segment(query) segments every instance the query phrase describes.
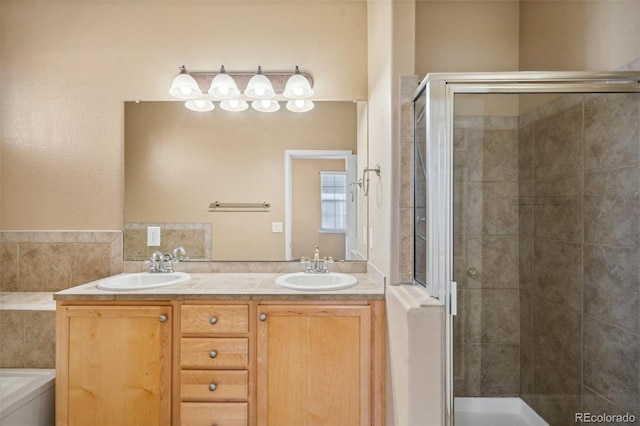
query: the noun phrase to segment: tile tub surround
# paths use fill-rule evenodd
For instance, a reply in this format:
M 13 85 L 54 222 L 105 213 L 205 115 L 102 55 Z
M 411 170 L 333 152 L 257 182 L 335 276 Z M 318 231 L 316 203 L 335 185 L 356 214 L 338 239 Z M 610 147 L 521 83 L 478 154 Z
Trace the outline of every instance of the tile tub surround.
M 55 368 L 55 304 L 52 297 L 52 292 L 118 273 L 122 270 L 122 231 L 0 231 L 0 319 L 1 340 L 0 351 L 0 368 Z
M 50 292 L 60 290 L 122 272 L 122 231 L 0 231 L 0 259 L 3 266 L 0 271 L 0 292 Z
M 604 406 L 607 413 L 630 413 L 640 416 L 640 241 L 640 96 L 607 94 L 595 96 L 563 96 L 541 109 L 521 117 L 519 141 L 519 242 L 521 366 L 520 377 L 522 398 L 549 422 L 555 425 L 573 424 L 573 412 L 600 412 Z
M 37 292 L 35 293 L 0 293 L 0 330 L 1 334 L 0 357 L 0 368 L 55 368 L 55 303 L 51 292 Z

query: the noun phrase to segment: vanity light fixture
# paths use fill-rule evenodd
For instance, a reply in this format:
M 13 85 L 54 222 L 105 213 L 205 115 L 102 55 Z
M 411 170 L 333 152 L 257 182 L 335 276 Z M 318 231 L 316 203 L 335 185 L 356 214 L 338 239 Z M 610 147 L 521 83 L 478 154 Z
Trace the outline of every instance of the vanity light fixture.
M 263 99 L 258 100 L 254 100 L 251 104 L 252 108 L 258 111 L 263 112 L 272 112 L 279 111 L 280 107 L 279 103 L 273 100 Z
M 233 99 L 224 100 L 220 103 L 220 107 L 224 110 L 231 112 L 238 112 L 246 110 L 249 106 L 247 102 L 243 100 Z
M 262 71 L 261 66 L 258 66 L 256 73 L 250 80 L 244 92 L 245 95 L 253 99 L 270 99 L 275 97 L 275 92 L 272 85 L 271 81 L 264 75 Z
M 239 97 L 240 93 L 236 83 L 232 77 L 227 74 L 223 64 L 220 69 L 220 73 L 212 79 L 211 85 L 208 91 L 209 95 L 216 99 L 226 100 L 227 99 L 235 99 Z
M 189 72 L 181 65 L 179 75 L 174 78 L 169 93 L 176 98 L 187 100 L 184 105 L 189 109 L 195 111 L 210 111 L 216 108 L 212 101 L 220 101 L 219 107 L 226 111 L 236 112 L 248 109 L 250 101 L 252 109 L 263 112 L 272 112 L 280 110 L 281 106 L 279 102 L 286 102 L 287 110 L 294 112 L 304 112 L 312 110 L 314 106 L 313 101 L 306 99 L 314 94 L 313 89 L 313 80 L 309 74 L 301 72 L 297 65 L 294 72 L 264 72 L 259 65 L 256 72 L 227 72 L 223 65 L 218 72 L 205 71 Z M 204 87 L 208 89 L 203 96 Z
M 309 82 L 301 73 L 298 66 L 296 65 L 294 73 L 287 81 L 285 88 L 282 95 L 290 99 L 304 99 L 309 97 L 314 94 Z
M 173 96 L 180 99 L 194 99 L 203 95 L 196 80 L 189 74 L 184 65 L 180 67 L 180 74 L 175 77 L 170 88 L 169 93 Z
M 215 107 L 212 101 L 206 100 L 194 99 L 196 100 L 190 100 L 185 102 L 185 107 L 192 111 L 201 112 L 205 112 L 212 111 Z
M 314 104 L 312 101 L 304 99 L 300 99 L 296 100 L 291 100 L 287 102 L 286 107 L 288 111 L 295 112 L 306 112 L 311 110 L 314 108 Z

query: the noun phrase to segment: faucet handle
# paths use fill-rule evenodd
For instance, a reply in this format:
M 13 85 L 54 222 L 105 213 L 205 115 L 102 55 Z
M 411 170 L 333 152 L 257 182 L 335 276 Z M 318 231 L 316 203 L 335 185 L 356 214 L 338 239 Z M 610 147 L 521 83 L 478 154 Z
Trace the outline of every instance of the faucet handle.
M 310 259 L 307 257 L 303 257 L 305 256 L 301 257 L 300 262 L 301 263 L 305 264 L 310 262 Z
M 188 260 L 189 258 L 190 257 L 186 256 L 186 251 L 183 246 L 178 246 L 173 250 L 172 255 L 174 261 L 176 262 Z

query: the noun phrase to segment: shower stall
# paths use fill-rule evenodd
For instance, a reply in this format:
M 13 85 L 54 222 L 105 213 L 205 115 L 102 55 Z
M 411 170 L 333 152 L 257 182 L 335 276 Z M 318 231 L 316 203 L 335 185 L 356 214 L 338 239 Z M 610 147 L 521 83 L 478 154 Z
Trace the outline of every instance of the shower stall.
M 421 82 L 414 99 L 414 280 L 446 305 L 446 416 L 448 425 L 533 425 L 618 424 L 640 419 L 640 72 L 582 73 L 554 72 L 522 72 L 485 74 L 430 74 Z

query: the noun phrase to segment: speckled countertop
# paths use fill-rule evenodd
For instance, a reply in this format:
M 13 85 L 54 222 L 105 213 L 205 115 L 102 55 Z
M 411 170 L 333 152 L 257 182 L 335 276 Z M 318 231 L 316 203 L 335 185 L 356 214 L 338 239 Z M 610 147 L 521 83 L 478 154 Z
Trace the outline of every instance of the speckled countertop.
M 29 311 L 33 310 L 42 311 L 52 311 L 56 309 L 55 301 L 51 292 L 0 292 L 0 311 Z
M 343 300 L 384 299 L 384 285 L 376 282 L 366 273 L 358 273 L 350 274 L 358 278 L 358 285 L 347 289 L 331 291 L 300 291 L 283 288 L 276 285 L 275 280 L 281 274 L 269 273 L 190 273 L 191 278 L 189 282 L 175 285 L 144 290 L 124 291 L 109 291 L 101 290 L 96 287 L 98 281 L 91 282 L 52 294 L 55 301 L 84 301 L 91 300 L 98 301 L 121 300 L 239 300 L 281 299 L 296 300 Z

